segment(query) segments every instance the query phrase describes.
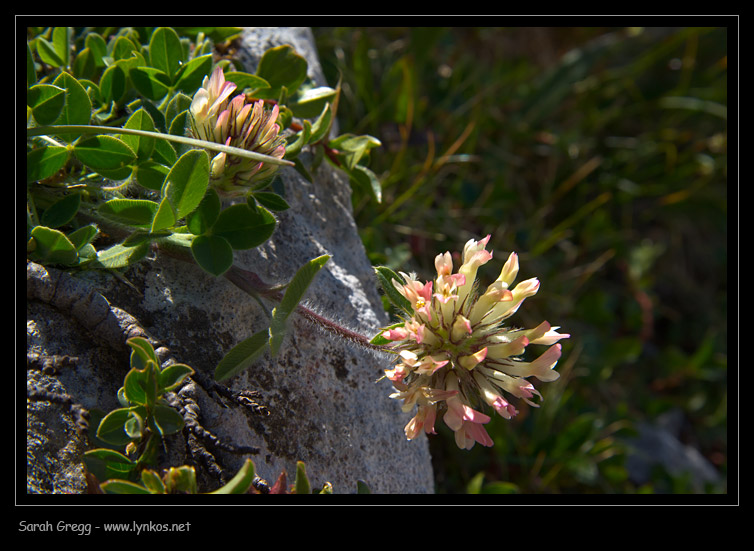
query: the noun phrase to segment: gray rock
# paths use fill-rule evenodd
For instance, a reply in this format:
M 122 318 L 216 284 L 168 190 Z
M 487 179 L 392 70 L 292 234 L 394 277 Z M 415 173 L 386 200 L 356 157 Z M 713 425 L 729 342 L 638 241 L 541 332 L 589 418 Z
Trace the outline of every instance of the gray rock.
M 297 461 L 304 461 L 313 488 L 330 481 L 336 493 L 355 493 L 357 480 L 364 480 L 373 493 L 432 493 L 434 480 L 426 437 L 407 442 L 402 429 L 412 415 L 401 412 L 399 402 L 389 398 L 391 387 L 387 381 L 376 382 L 391 359 L 329 333 L 299 315 L 292 315 L 283 349 L 274 359 L 267 354 L 221 387 L 211 381 L 216 364 L 234 345 L 268 325 L 267 315 L 256 301 L 225 279 L 211 277 L 195 265 L 158 253 L 125 272 L 126 283 L 107 274 L 88 272 L 73 275 L 27 263 L 27 353 L 74 356 L 76 361 L 55 374 L 29 368 L 26 386 L 68 396 L 85 408 L 109 411 L 117 407 L 116 394 L 128 369 L 129 352 L 124 340 L 139 333 L 150 338 L 164 363 L 179 362 L 190 365 L 198 373 L 170 399 L 185 414 L 189 414 L 203 428 L 169 437 L 161 466 L 196 465 L 202 488 L 212 490 L 233 476 L 248 456 L 253 460 L 258 475 L 272 484 L 284 469 L 292 483 Z M 323 254 L 333 255 L 307 291 L 306 304 L 320 314 L 370 337 L 386 320 L 373 274 L 352 216 L 348 178 L 323 163 L 309 183 L 290 168 L 280 171 L 290 209 L 278 215 L 279 224 L 271 240 L 258 248 L 235 253 L 235 265 L 255 273 L 268 283 L 287 282 L 304 262 Z M 51 401 L 29 400 L 27 410 L 27 491 L 32 492 L 80 492 L 85 486 L 80 456 L 90 445 L 76 429 L 73 408 Z M 239 55 L 251 73 L 263 50 L 287 42 L 308 59 L 311 77 L 319 84 L 324 84 L 310 29 L 296 28 L 247 29 Z
M 683 422 L 683 412 L 675 408 L 658 417 L 654 423 L 641 422 L 637 424 L 638 437 L 627 440 L 631 450 L 626 461 L 626 467 L 632 481 L 638 484 L 644 484 L 652 480 L 653 468 L 660 466 L 670 475 L 674 477 L 688 476 L 691 489 L 696 493 L 703 493 L 706 485 L 717 489 L 722 483 L 722 477 L 712 464 L 695 448 L 680 441 L 679 436 Z

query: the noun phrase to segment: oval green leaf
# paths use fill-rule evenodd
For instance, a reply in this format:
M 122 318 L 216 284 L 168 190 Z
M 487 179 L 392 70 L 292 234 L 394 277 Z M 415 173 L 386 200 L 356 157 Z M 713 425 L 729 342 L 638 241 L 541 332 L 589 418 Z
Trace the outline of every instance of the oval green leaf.
M 124 427 L 131 414 L 132 408 L 121 408 L 112 411 L 105 416 L 100 423 L 96 433 L 97 438 L 107 443 L 119 446 L 126 445 L 132 440 L 125 431 Z
M 150 137 L 130 134 L 123 134 L 120 139 L 135 152 L 139 161 L 145 161 L 150 158 L 155 144 L 155 139 Z M 124 128 L 153 132 L 155 129 L 154 123 L 148 112 L 141 107 L 131 115 L 124 126 Z
M 104 448 L 98 448 L 84 453 L 83 459 L 87 469 L 91 473 L 95 475 L 98 480 L 103 481 L 113 478 L 127 478 L 136 467 L 136 463 L 117 451 Z
M 151 494 L 151 492 L 146 488 L 130 481 L 119 479 L 111 479 L 100 484 L 102 490 L 109 494 Z
M 172 364 L 163 369 L 158 375 L 158 384 L 161 391 L 166 392 L 177 388 L 184 379 L 194 374 L 194 370 L 190 367 L 184 364 L 176 363 L 177 364 Z
M 65 103 L 65 90 L 58 86 L 46 84 L 38 84 L 28 89 L 27 94 L 27 105 L 32 108 L 32 114 L 39 125 L 46 125 L 51 124 L 58 119 Z
M 233 251 L 231 246 L 225 238 L 217 235 L 208 235 L 206 234 L 195 237 L 192 242 L 191 247 L 192 253 L 198 265 L 207 272 L 215 276 L 219 276 L 226 272 L 231 266 L 233 262 Z
M 278 306 L 273 311 L 269 331 L 270 350 L 273 356 L 277 354 L 282 343 L 286 328 L 287 319 L 300 302 L 314 278 L 331 257 L 327 255 L 322 255 L 304 264 L 297 272 L 286 288 L 283 298 Z
M 115 269 L 127 267 L 137 262 L 146 256 L 149 250 L 149 242 L 145 241 L 130 247 L 125 244 L 118 244 L 103 250 L 97 252 L 97 258 L 96 263 L 101 267 L 109 269 Z
M 215 380 L 222 381 L 229 379 L 247 368 L 258 358 L 264 353 L 267 348 L 269 335 L 268 330 L 266 329 L 256 333 L 233 347 L 225 356 L 217 366 L 215 370 Z
M 162 187 L 170 169 L 168 166 L 150 160 L 140 163 L 135 167 L 134 172 L 136 180 L 141 186 L 154 191 L 159 191 Z
M 184 425 L 184 421 L 180 413 L 171 407 L 159 404 L 154 406 L 153 415 L 153 421 L 158 430 L 163 437 L 167 435 L 174 434 L 182 429 Z
M 209 159 L 205 151 L 199 150 L 189 150 L 181 156 L 169 172 L 162 189 L 162 195 L 167 198 L 174 210 L 176 219 L 181 219 L 194 210 L 202 200 L 209 184 Z
M 211 72 L 212 68 L 212 54 L 207 54 L 193 59 L 184 65 L 177 76 L 176 87 L 179 90 L 188 94 L 193 94 L 201 85 L 205 76 Z M 226 74 L 226 81 L 228 79 Z
M 61 72 L 53 82 L 53 85 L 65 89 L 65 102 L 59 118 L 57 119 L 56 124 L 63 125 L 86 125 L 90 122 L 92 106 L 91 101 L 84 87 L 71 75 L 65 72 Z
M 135 160 L 136 155 L 131 147 L 121 140 L 113 136 L 105 135 L 98 135 L 83 140 L 77 143 L 74 148 L 74 155 L 85 165 L 94 170 L 112 170 L 121 169 L 125 167 Z
M 253 248 L 267 241 L 274 231 L 276 222 L 274 216 L 268 211 L 261 207 L 253 209 L 246 204 L 236 204 L 223 210 L 212 228 L 212 233 L 224 237 L 230 244 L 233 249 L 242 250 Z
M 174 211 L 167 198 L 163 198 L 159 205 L 159 206 L 151 225 L 150 232 L 155 233 L 170 228 L 175 225 L 176 221 Z
M 35 38 L 36 50 L 41 60 L 45 63 L 54 67 L 60 67 L 64 65 L 64 62 L 56 51 L 53 45 L 43 37 Z
M 69 66 L 70 56 L 71 29 L 68 27 L 54 27 L 52 34 L 53 46 L 57 54 L 65 66 Z
M 70 153 L 66 147 L 58 146 L 44 146 L 34 149 L 27 153 L 27 183 L 42 180 L 52 176 L 66 164 Z
M 77 261 L 78 254 L 74 245 L 63 233 L 58 230 L 42 226 L 35 226 L 30 233 L 31 237 L 35 242 L 35 248 L 32 256 L 38 260 L 55 264 L 71 264 Z
M 238 90 L 242 91 L 246 89 L 251 89 L 252 91 L 269 88 L 270 84 L 265 79 L 258 76 L 243 72 L 229 71 L 225 73 L 225 79 L 236 84 Z
M 168 92 L 170 84 L 170 79 L 168 75 L 162 71 L 153 67 L 134 67 L 129 71 L 129 75 L 136 89 L 147 98 L 156 101 L 162 99 Z
M 133 337 L 128 339 L 126 343 L 132 350 L 130 358 L 130 367 L 135 369 L 142 370 L 147 367 L 148 362 L 152 362 L 157 366 L 161 365 L 152 345 L 145 337 Z
M 281 89 L 285 87 L 289 94 L 293 94 L 306 78 L 308 65 L 305 59 L 301 56 L 289 45 L 281 45 L 267 50 L 263 55 L 256 72 L 257 76 L 267 81 L 270 87 L 269 91 L 265 90 L 260 96 L 265 97 L 274 97 L 278 95 Z
M 197 208 L 192 213 L 187 216 L 187 226 L 190 232 L 195 235 L 200 235 L 206 233 L 215 223 L 221 211 L 221 202 L 217 193 L 212 187 L 207 192 Z
M 72 220 L 76 214 L 80 205 L 81 197 L 80 193 L 73 193 L 58 200 L 45 210 L 40 220 L 43 225 L 52 228 L 57 228 L 66 224 Z
M 102 75 L 100 79 L 100 92 L 105 103 L 118 102 L 125 96 L 127 80 L 126 73 L 119 63 L 115 63 L 107 68 Z
M 171 27 L 159 27 L 153 33 L 149 45 L 149 54 L 152 67 L 156 68 L 167 75 L 169 79 L 168 83 L 172 81 L 173 77 L 179 69 L 183 59 L 183 53 L 180 39 L 177 33 Z
M 273 192 L 254 192 L 252 195 L 255 200 L 268 209 L 274 211 L 283 211 L 289 209 L 290 207 L 286 201 L 279 195 Z
M 123 199 L 117 198 L 106 202 L 98 207 L 98 213 L 116 222 L 122 223 L 134 226 L 150 226 L 159 206 L 156 202 L 147 200 L 131 199 Z
M 295 102 L 290 105 L 291 109 L 296 117 L 307 119 L 317 117 L 322 111 L 326 103 L 333 103 L 339 91 L 329 87 L 324 86 L 308 89 L 300 92 L 295 98 Z

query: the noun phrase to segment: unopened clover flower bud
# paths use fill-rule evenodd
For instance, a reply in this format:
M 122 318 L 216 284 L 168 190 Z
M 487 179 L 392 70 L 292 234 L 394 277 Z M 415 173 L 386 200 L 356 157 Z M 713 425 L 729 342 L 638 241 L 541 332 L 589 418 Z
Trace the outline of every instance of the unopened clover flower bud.
M 270 111 L 265 109 L 263 99 L 252 103 L 242 94 L 238 94 L 231 101 L 230 96 L 236 89 L 236 84 L 226 81 L 221 67 L 217 67 L 209 78 L 205 77 L 202 86 L 195 94 L 189 109 L 192 135 L 196 138 L 246 150 L 281 159 L 285 153 L 285 139 L 279 135 L 280 127 L 276 122 L 280 111 L 276 104 Z M 211 175 L 210 182 L 221 195 L 228 197 L 246 195 L 253 185 L 270 178 L 277 169 L 277 165 L 220 152 L 211 159 Z
M 535 407 L 534 397 L 543 398 L 528 379 L 532 377 L 544 382 L 555 381 L 560 375 L 553 369 L 562 354 L 559 340 L 571 337 L 543 322 L 531 330 L 505 327 L 502 322 L 515 313 L 526 298 L 537 293 L 540 283 L 535 277 L 512 286 L 519 270 L 518 254 L 511 253 L 498 278 L 479 297 L 474 293 L 477 269 L 492 259 L 492 253 L 486 250 L 490 235 L 481 240 L 470 240 L 466 243 L 458 273 L 453 273 L 452 257 L 448 251 L 435 257 L 436 279 L 425 283 L 400 271 L 405 283 L 392 280 L 393 285 L 410 302 L 411 310 L 402 322 L 380 333 L 397 352 L 399 360 L 394 368 L 385 372 L 396 390 L 390 397 L 402 400 L 404 412 L 417 406 L 417 413 L 405 428 L 407 439 L 413 439 L 423 431 L 433 435 L 436 419 L 440 418 L 454 431 L 456 443 L 460 448 L 469 449 L 476 443 L 491 447 L 492 441 L 484 426 L 491 418 L 475 408 L 486 405 L 506 420 L 519 413 L 506 396 L 511 396 Z M 532 361 L 522 359 L 531 344 L 550 347 Z

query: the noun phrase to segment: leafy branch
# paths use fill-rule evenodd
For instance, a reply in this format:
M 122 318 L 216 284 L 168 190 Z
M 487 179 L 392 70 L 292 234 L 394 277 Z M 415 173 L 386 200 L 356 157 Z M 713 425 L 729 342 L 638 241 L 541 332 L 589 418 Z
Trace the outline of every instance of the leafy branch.
M 82 135 L 89 134 L 109 134 L 130 135 L 156 139 L 162 139 L 185 145 L 229 154 L 261 162 L 282 166 L 295 166 L 294 162 L 285 159 L 281 159 L 251 151 L 204 140 L 195 139 L 189 137 L 123 127 L 111 127 L 95 125 L 53 125 L 49 126 L 27 127 L 27 137 L 73 133 Z

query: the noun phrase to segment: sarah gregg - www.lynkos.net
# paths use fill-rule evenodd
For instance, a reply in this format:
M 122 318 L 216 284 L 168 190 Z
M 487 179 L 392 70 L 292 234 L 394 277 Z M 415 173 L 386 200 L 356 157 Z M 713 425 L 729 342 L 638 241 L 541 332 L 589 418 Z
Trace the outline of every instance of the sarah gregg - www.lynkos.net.
M 55 523 L 49 521 L 39 522 L 31 522 L 20 520 L 18 526 L 18 532 L 37 533 L 63 533 L 81 535 L 90 535 L 94 531 L 102 533 L 110 532 L 114 533 L 121 532 L 138 534 L 147 533 L 186 532 L 190 531 L 191 522 L 175 523 L 139 522 L 103 523 L 74 523 L 63 521 Z

